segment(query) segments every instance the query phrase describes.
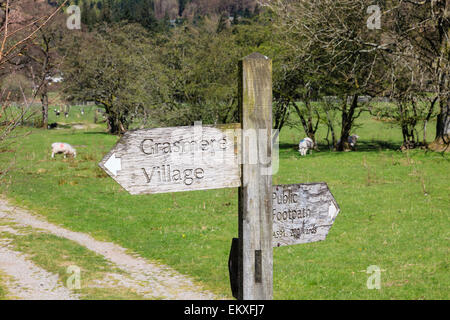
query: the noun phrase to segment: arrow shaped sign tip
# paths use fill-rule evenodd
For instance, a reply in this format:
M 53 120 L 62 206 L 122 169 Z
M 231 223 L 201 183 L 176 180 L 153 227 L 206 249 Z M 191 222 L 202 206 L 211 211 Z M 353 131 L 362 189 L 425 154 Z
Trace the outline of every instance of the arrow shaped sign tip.
M 114 152 L 111 157 L 105 162 L 104 167 L 110 171 L 114 176 L 117 176 L 117 172 L 121 170 L 122 170 L 121 161 L 121 159 L 116 157 Z
M 330 219 L 332 219 L 332 220 L 336 217 L 338 213 L 338 209 L 336 207 L 332 201 L 329 207 L 329 213 L 328 211 Z

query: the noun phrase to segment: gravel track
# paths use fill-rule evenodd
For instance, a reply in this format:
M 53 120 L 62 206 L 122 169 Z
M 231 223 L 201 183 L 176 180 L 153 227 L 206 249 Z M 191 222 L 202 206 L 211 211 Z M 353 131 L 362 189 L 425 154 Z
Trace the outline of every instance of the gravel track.
M 48 222 L 45 218 L 31 213 L 26 210 L 10 205 L 6 199 L 0 197 L 0 217 L 11 221 L 19 225 L 31 227 L 37 231 L 42 231 L 71 240 L 102 256 L 116 266 L 128 274 L 127 281 L 121 281 L 125 286 L 134 290 L 145 298 L 153 298 L 175 300 L 209 300 L 216 299 L 215 295 L 198 286 L 188 277 L 181 274 L 169 267 L 149 261 L 114 243 L 97 240 L 87 234 L 72 231 Z M 14 261 L 24 266 L 26 259 L 18 253 L 14 253 L 0 242 L 0 269 L 20 282 L 22 272 L 14 272 L 14 267 L 6 267 L 14 264 Z M 55 286 L 57 295 L 45 295 L 45 297 L 55 297 L 61 294 L 60 299 L 72 297 Z M 17 295 L 21 298 L 28 299 L 36 295 L 27 296 Z M 40 283 L 29 281 L 39 288 Z M 43 278 L 53 279 L 54 275 L 49 275 Z M 43 272 L 35 274 L 39 277 L 44 276 Z

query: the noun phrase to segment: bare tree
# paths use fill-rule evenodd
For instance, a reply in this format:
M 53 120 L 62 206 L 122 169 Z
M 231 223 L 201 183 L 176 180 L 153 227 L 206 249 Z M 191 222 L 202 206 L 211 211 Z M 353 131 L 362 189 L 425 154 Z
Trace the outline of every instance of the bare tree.
M 337 150 L 342 151 L 349 148 L 347 141 L 356 119 L 363 109 L 358 97 L 373 90 L 373 81 L 378 75 L 381 56 L 373 47 L 372 38 L 378 36 L 370 32 L 366 25 L 367 15 L 367 8 L 372 2 L 367 0 L 318 0 L 313 2 L 305 0 L 294 1 L 288 0 L 265 0 L 261 4 L 271 9 L 276 15 L 277 37 L 278 41 L 282 43 L 288 52 L 289 58 L 289 64 L 292 71 L 302 75 L 306 81 L 298 82 L 299 90 L 304 90 L 303 100 L 306 106 L 306 112 L 297 112 L 307 134 L 313 136 L 319 122 L 313 123 L 312 116 L 315 112 L 308 101 L 312 91 L 316 100 L 327 95 L 339 96 L 341 102 L 338 107 L 341 114 L 341 125 L 340 142 L 337 146 Z
M 13 74 L 22 70 L 28 61 L 23 52 L 23 51 L 45 26 L 48 25 L 55 16 L 68 1 L 64 1 L 59 7 L 55 9 L 49 14 L 40 14 L 36 16 L 28 17 L 24 17 L 22 7 L 29 2 L 28 0 L 0 0 L 0 80 L 7 75 Z M 6 87 L 2 87 L 0 95 L 0 145 L 6 143 L 7 138 L 11 136 L 11 132 L 21 124 L 26 114 L 30 111 L 38 92 L 43 82 L 36 84 L 37 88 L 33 92 L 32 97 L 27 97 L 22 86 L 20 88 L 23 99 L 24 108 L 19 113 L 12 109 L 11 104 L 11 91 Z
M 391 32 L 395 42 L 390 46 L 393 54 L 404 56 L 406 47 L 411 48 L 408 52 L 407 56 L 416 60 L 422 71 L 421 77 L 416 81 L 425 81 L 427 85 L 424 89 L 431 94 L 429 110 L 432 112 L 436 102 L 439 106 L 440 110 L 437 118 L 436 135 L 435 141 L 431 147 L 438 150 L 450 144 L 450 85 L 449 81 L 450 69 L 450 47 L 449 43 L 450 21 L 450 2 L 446 0 L 410 0 L 401 2 L 389 13 L 392 25 Z
M 52 80 L 60 71 L 60 66 L 64 57 L 58 51 L 65 33 L 67 29 L 65 27 L 65 18 L 61 15 L 57 15 L 53 18 L 52 23 L 40 28 L 37 35 L 28 41 L 27 46 L 22 49 L 22 53 L 27 59 L 25 66 L 26 72 L 33 82 L 33 87 L 37 89 L 36 92 L 40 99 L 42 107 L 42 128 L 48 128 L 48 114 L 49 100 L 48 93 Z M 40 12 L 48 10 L 49 6 L 46 2 L 39 5 L 34 6 L 31 12 L 33 16 Z
M 450 122 L 449 67 L 450 48 L 448 40 L 450 28 L 450 2 L 445 0 L 408 0 L 376 2 L 379 14 L 376 28 L 369 28 L 368 8 L 372 7 L 374 1 L 358 0 L 320 0 L 316 1 L 300 0 L 261 0 L 263 5 L 272 9 L 277 17 L 276 24 L 280 30 L 279 35 L 291 54 L 291 59 L 297 62 L 299 68 L 308 65 L 311 73 L 322 79 L 322 92 L 340 96 L 343 102 L 341 110 L 341 142 L 337 149 L 343 151 L 354 120 L 359 113 L 358 96 L 362 94 L 386 94 L 396 96 L 402 91 L 407 92 L 400 100 L 398 107 L 413 106 L 419 100 L 429 102 L 424 122 L 424 128 L 434 114 L 436 105 L 440 107 L 439 114 L 437 118 L 436 139 L 433 144 L 438 149 L 450 142 Z M 408 85 L 404 86 L 400 85 L 398 72 L 386 72 L 386 70 L 396 70 L 396 64 L 403 66 L 409 75 L 413 69 L 414 78 L 407 79 Z M 404 97 L 409 97 L 405 103 Z M 410 132 L 404 128 L 404 132 Z

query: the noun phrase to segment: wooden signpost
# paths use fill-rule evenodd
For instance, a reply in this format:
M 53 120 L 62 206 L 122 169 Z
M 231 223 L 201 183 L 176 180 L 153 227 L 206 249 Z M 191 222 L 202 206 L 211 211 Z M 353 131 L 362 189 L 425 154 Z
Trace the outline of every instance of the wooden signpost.
M 278 185 L 273 187 L 273 209 L 272 213 L 273 223 L 273 246 L 275 247 L 321 241 L 325 239 L 340 209 L 329 189 L 326 183 L 312 183 L 306 184 Z
M 260 54 L 254 53 L 240 60 L 239 101 L 241 119 L 240 124 L 217 126 L 202 126 L 200 122 L 192 126 L 128 131 L 98 165 L 131 194 L 136 195 L 235 187 L 239 187 L 239 238 L 233 240 L 229 261 L 230 278 L 233 294 L 236 298 L 246 300 L 262 300 L 273 299 L 273 247 L 324 240 L 339 211 L 338 206 L 325 183 L 272 186 L 272 60 Z

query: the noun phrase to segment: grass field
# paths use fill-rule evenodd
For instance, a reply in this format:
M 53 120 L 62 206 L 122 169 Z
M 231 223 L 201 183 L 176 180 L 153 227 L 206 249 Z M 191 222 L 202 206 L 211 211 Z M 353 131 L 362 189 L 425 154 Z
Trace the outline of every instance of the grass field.
M 449 155 L 418 150 L 402 153 L 397 151 L 401 143 L 401 130 L 388 124 L 373 120 L 367 114 L 357 121 L 360 126 L 356 132 L 361 138 L 358 152 L 337 153 L 326 150 L 323 130 L 318 133 L 322 151 L 301 159 L 295 148 L 303 135 L 298 129 L 284 128 L 280 136 L 280 170 L 274 177 L 274 184 L 327 182 L 342 210 L 325 241 L 274 249 L 274 299 L 449 299 L 449 256 L 450 166 Z M 25 134 L 9 151 L 0 155 L 0 167 L 13 166 L 13 170 L 1 182 L 0 191 L 20 205 L 45 215 L 48 220 L 76 231 L 88 232 L 98 239 L 113 241 L 147 258 L 157 260 L 193 277 L 217 294 L 231 297 L 228 276 L 227 261 L 232 238 L 237 236 L 237 189 L 227 189 L 193 192 L 137 196 L 129 195 L 96 165 L 117 141 L 117 137 L 105 134 L 103 126 L 76 129 L 68 127 L 60 130 L 19 129 L 18 133 Z M 57 141 L 67 142 L 78 147 L 78 157 L 74 159 L 50 159 L 50 144 Z M 381 290 L 368 290 L 366 284 L 369 275 L 365 272 L 370 265 L 377 265 L 381 270 Z M 93 120 L 93 114 L 89 112 L 82 116 L 75 112 L 67 119 L 57 120 L 87 124 Z M 433 136 L 431 123 L 429 135 L 430 142 Z M 49 122 L 55 121 L 53 113 Z

